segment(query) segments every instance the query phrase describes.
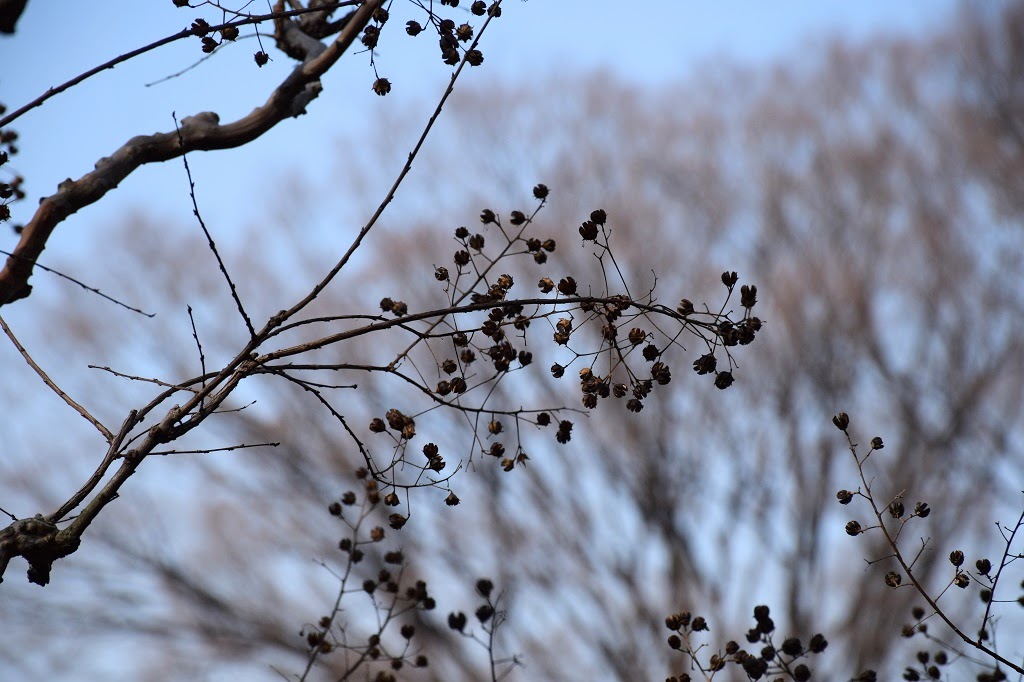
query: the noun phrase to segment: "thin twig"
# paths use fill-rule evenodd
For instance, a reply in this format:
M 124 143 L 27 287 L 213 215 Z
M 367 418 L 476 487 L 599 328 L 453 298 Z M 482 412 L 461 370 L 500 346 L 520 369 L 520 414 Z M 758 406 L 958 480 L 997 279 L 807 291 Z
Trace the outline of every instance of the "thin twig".
M 56 227 L 74 213 L 99 200 L 143 164 L 166 161 L 177 157 L 186 151 L 181 142 L 182 135 L 189 151 L 235 148 L 252 141 L 286 119 L 300 115 L 322 90 L 320 79 L 351 46 L 383 0 L 367 0 L 353 14 L 351 19 L 328 46 L 311 38 L 289 23 L 281 39 L 283 48 L 289 45 L 306 56 L 271 93 L 266 102 L 238 120 L 222 124 L 214 112 L 205 112 L 182 119 L 182 130 L 136 136 L 96 164 L 96 168 L 78 179 L 61 182 L 56 193 L 41 200 L 32 219 L 25 224 L 14 252 L 19 258 L 8 257 L 0 273 L 0 306 L 30 296 L 31 288 L 28 282 L 33 272 L 32 265 L 42 252 Z
M 1013 541 L 1016 533 L 1024 524 L 1024 511 L 1023 509 L 1009 537 L 1002 533 L 1006 543 L 1004 551 L 999 563 L 999 567 L 996 572 L 991 584 L 990 591 L 992 596 L 988 601 L 982 622 L 982 628 L 985 629 L 989 621 L 992 604 L 995 600 L 996 588 L 1003 573 L 1003 569 L 1011 562 L 1010 553 Z
M 54 392 L 71 407 L 94 426 L 104 437 L 109 444 L 115 436 L 87 410 L 73 399 L 53 382 L 43 369 L 36 363 L 14 335 L 4 319 L 0 315 L 0 327 L 15 346 L 23 358 L 44 382 Z
M 0 127 L 6 126 L 30 110 L 41 105 L 49 99 L 95 75 L 162 46 L 185 38 L 203 35 L 193 28 L 187 28 L 177 33 L 118 56 L 83 73 L 58 86 L 49 88 L 47 91 L 30 102 L 0 119 Z M 262 23 L 266 21 L 285 18 L 315 12 L 323 11 L 325 7 L 316 7 L 254 16 L 209 27 L 208 32 L 215 33 L 227 28 Z M 334 3 L 326 9 L 330 9 L 360 4 L 361 0 L 345 0 L 347 1 Z
M 150 383 L 175 390 L 179 390 L 190 391 L 194 393 L 199 390 L 183 384 L 174 384 L 154 378 L 144 377 L 123 373 L 106 366 L 99 366 L 90 364 L 86 366 L 91 369 L 96 369 L 108 372 L 118 377 L 140 382 Z M 189 383 L 203 382 L 203 387 L 205 387 L 205 380 L 216 375 L 212 373 L 206 373 L 190 381 Z
M 242 444 L 205 449 L 176 450 L 154 451 L 149 455 L 158 456 L 165 456 L 179 454 L 207 454 L 217 452 L 228 452 L 240 449 L 263 447 L 276 447 L 280 446 L 280 442 L 263 442 L 265 443 Z
M 205 357 L 201 343 L 199 339 L 191 306 L 189 305 L 187 308 L 188 315 L 190 319 L 193 335 L 197 345 L 201 368 L 202 375 L 205 376 L 206 372 Z M 205 387 L 205 381 L 202 386 Z
M 394 197 L 399 187 L 411 169 L 414 161 L 443 108 L 467 62 L 465 55 L 452 76 L 446 89 L 393 184 L 373 214 L 357 235 L 342 257 L 325 277 L 301 300 L 290 309 L 279 315 L 281 323 L 290 318 L 303 309 L 319 295 L 345 266 Z M 492 13 L 483 24 L 466 54 L 475 49 L 494 16 Z M 499 6 L 502 0 L 496 0 L 495 5 Z
M 171 112 L 180 145 L 183 151 L 181 156 L 189 184 L 189 193 L 193 207 L 193 212 L 199 223 L 208 241 L 208 246 L 217 260 L 219 268 L 226 280 L 237 309 L 242 317 L 250 334 L 250 338 L 254 338 L 256 333 L 252 323 L 238 295 L 236 287 L 216 246 L 215 242 L 202 217 L 199 210 L 195 193 L 195 184 L 192 178 L 187 158 L 186 147 L 175 113 Z M 195 333 L 194 320 L 193 322 L 193 330 Z M 191 318 L 191 310 L 189 306 L 189 313 Z M 202 350 L 200 346 L 200 353 L 202 358 Z
M 857 464 L 858 472 L 865 490 L 865 495 L 888 545 L 893 550 L 895 558 L 902 568 L 918 593 L 922 596 L 940 619 L 965 643 L 983 652 L 1004 665 L 1019 673 L 1024 674 L 1024 666 L 1015 663 L 1007 659 L 994 650 L 986 646 L 979 640 L 973 640 L 962 631 L 938 605 L 936 601 L 919 581 L 912 569 L 903 556 L 896 541 L 891 535 L 883 520 L 882 511 L 877 506 L 871 491 L 871 486 L 863 469 L 864 460 L 860 459 L 857 454 L 856 447 L 848 430 L 842 430 L 847 438 L 849 448 Z
M 97 288 L 89 286 L 77 279 L 61 272 L 43 265 L 33 259 L 28 259 L 20 255 L 0 249 L 0 253 L 6 256 L 29 261 L 35 267 L 63 278 L 105 299 L 129 310 L 151 318 L 155 317 L 155 313 L 148 313 L 124 303 L 102 292 Z

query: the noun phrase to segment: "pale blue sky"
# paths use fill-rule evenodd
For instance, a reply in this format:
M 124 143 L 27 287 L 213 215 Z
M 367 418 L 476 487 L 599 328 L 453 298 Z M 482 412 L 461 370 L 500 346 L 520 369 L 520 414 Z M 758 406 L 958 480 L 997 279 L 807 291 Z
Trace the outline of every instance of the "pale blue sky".
M 483 41 L 484 65 L 467 73 L 458 88 L 504 79 L 528 80 L 600 69 L 654 89 L 714 64 L 720 58 L 756 63 L 814 52 L 834 34 L 856 39 L 880 32 L 907 34 L 930 32 L 956 8 L 954 0 L 847 0 L 714 1 L 660 0 L 638 3 L 604 0 L 504 0 L 504 16 L 490 27 Z M 15 222 L 27 221 L 39 198 L 52 193 L 60 180 L 80 177 L 132 136 L 173 129 L 172 110 L 181 118 L 207 109 L 219 112 L 223 120 L 235 119 L 261 103 L 292 65 L 264 42 L 275 61 L 262 70 L 252 64 L 257 41 L 248 39 L 226 49 L 187 75 L 151 88 L 144 85 L 186 67 L 202 56 L 195 39 L 174 44 L 100 75 L 27 114 L 12 126 L 21 134 L 21 154 L 10 164 L 27 179 L 28 200 L 14 207 Z M 436 36 L 407 37 L 399 25 L 412 13 L 407 3 L 395 0 L 393 32 L 382 40 L 377 69 L 394 82 L 395 92 L 382 99 L 371 92 L 372 73 L 366 54 L 349 54 L 324 79 L 325 91 L 303 118 L 287 121 L 244 149 L 189 155 L 205 219 L 218 238 L 267 212 L 281 180 L 295 173 L 326 174 L 337 165 L 335 138 L 350 131 L 363 131 L 366 146 L 394 143 L 372 125 L 390 111 L 420 111 L 425 121 L 451 73 L 436 57 Z M 107 0 L 95 3 L 31 0 L 15 37 L 0 37 L 0 99 L 10 110 L 98 63 L 184 28 L 198 15 L 195 10 L 174 8 L 171 0 Z M 76 263 L 76 258 L 101 227 L 138 211 L 194 228 L 181 160 L 140 169 L 99 203 L 80 212 L 60 226 L 42 259 L 101 287 L 102 263 Z M 14 305 L 3 311 L 15 329 L 40 327 L 34 305 Z M 39 295 L 68 290 L 69 284 L 40 272 L 32 278 Z M 0 248 L 10 250 L 17 240 L 7 226 L 0 226 Z M 415 171 L 406 192 L 419 191 Z M 125 292 L 111 292 L 144 306 Z M 139 235 L 159 243 L 160 235 Z M 201 14 L 215 22 L 215 12 Z
M 953 0 L 827 2 L 820 0 L 785 0 L 770 3 L 739 0 L 708 2 L 665 0 L 636 4 L 598 0 L 505 0 L 503 17 L 492 25 L 482 44 L 486 62 L 459 85 L 470 89 L 475 81 L 509 78 L 521 79 L 603 68 L 626 79 L 655 87 L 708 66 L 720 57 L 756 63 L 815 50 L 825 38 L 837 34 L 857 38 L 876 32 L 914 33 L 930 30 L 957 7 Z M 100 75 L 27 114 L 13 126 L 21 135 L 22 152 L 11 165 L 26 177 L 29 200 L 14 208 L 15 220 L 26 221 L 38 198 L 51 193 L 61 179 L 80 176 L 133 135 L 172 128 L 171 111 L 180 117 L 211 108 L 226 119 L 242 115 L 261 102 L 291 65 L 280 55 L 262 71 L 252 64 L 255 39 L 232 46 L 184 77 L 148 89 L 144 84 L 179 70 L 201 56 L 196 40 L 182 41 Z M 318 172 L 333 151 L 329 143 L 341 130 L 362 129 L 390 107 L 423 109 L 425 116 L 450 73 L 436 58 L 436 37 L 408 38 L 396 21 L 392 35 L 385 34 L 378 58 L 379 72 L 394 81 L 395 91 L 386 98 L 375 97 L 368 88 L 373 79 L 366 54 L 347 56 L 325 79 L 325 92 L 304 118 L 288 121 L 247 149 L 202 154 L 193 162 L 207 196 L 203 203 L 207 218 L 222 226 L 260 212 L 269 187 L 293 170 Z M 197 16 L 197 10 L 175 8 L 170 0 L 109 0 L 103 3 L 59 3 L 31 0 L 15 37 L 0 37 L 0 100 L 10 108 L 20 106 L 49 87 L 109 58 L 179 30 Z M 45 258 L 53 259 L 75 246 L 69 233 L 86 236 L 91 225 L 117 219 L 127 211 L 144 208 L 177 219 L 189 219 L 180 162 L 142 169 L 97 205 L 84 210 L 61 227 Z M 391 13 L 403 23 L 414 9 L 396 2 Z M 14 245 L 13 235 L 0 236 L 0 249 Z M 203 16 L 214 22 L 219 16 L 207 10 Z

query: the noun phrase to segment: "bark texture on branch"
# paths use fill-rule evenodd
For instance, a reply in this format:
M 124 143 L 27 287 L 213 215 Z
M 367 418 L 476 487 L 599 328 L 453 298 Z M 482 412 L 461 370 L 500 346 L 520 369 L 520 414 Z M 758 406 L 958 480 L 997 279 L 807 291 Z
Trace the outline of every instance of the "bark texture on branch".
M 28 283 L 35 264 L 56 227 L 77 211 L 99 200 L 143 164 L 170 160 L 190 151 L 205 151 L 238 147 L 253 141 L 282 121 L 303 114 L 309 102 L 317 97 L 322 89 L 319 79 L 344 53 L 371 19 L 383 0 L 369 0 L 354 12 L 333 42 L 326 46 L 302 32 L 298 22 L 290 20 L 280 25 L 276 37 L 280 48 L 290 55 L 303 54 L 303 60 L 273 92 L 264 104 L 238 120 L 222 125 L 216 113 L 205 112 L 183 119 L 180 134 L 176 131 L 134 137 L 108 157 L 98 160 L 94 170 L 76 180 L 68 179 L 60 184 L 56 193 L 42 200 L 34 216 L 24 227 L 18 244 L 0 272 L 0 306 L 29 296 L 33 287 Z

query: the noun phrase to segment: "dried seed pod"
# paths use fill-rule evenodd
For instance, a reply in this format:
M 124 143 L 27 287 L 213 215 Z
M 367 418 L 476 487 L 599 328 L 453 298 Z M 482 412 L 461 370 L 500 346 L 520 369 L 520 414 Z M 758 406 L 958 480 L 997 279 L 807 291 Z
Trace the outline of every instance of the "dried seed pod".
M 816 654 L 823 652 L 827 647 L 828 643 L 826 639 L 822 634 L 818 633 L 812 637 L 808 645 L 809 651 Z
M 364 28 L 363 34 L 360 39 L 363 45 L 372 50 L 376 47 L 379 39 L 380 30 L 379 27 L 373 25 L 369 25 Z
M 741 288 L 741 304 L 744 308 L 751 309 L 756 303 L 757 286 L 752 285 L 743 285 Z
M 660 385 L 665 385 L 669 383 L 671 379 L 671 375 L 670 368 L 665 364 L 661 362 L 656 362 L 652 367 L 652 378 Z
M 724 390 L 733 384 L 734 378 L 731 372 L 724 371 L 719 373 L 716 377 L 715 384 L 717 388 Z
M 449 614 L 448 619 L 448 624 L 451 629 L 461 632 L 466 625 L 467 619 L 464 613 L 460 612 L 458 614 L 454 613 Z
M 585 221 L 579 228 L 579 233 L 584 241 L 595 241 L 598 235 L 598 226 L 592 221 Z
M 804 651 L 800 640 L 794 637 L 791 637 L 784 640 L 780 648 L 781 651 L 786 655 L 792 657 L 798 656 Z
M 718 367 L 718 361 L 712 353 L 706 353 L 693 360 L 693 371 L 699 374 L 710 374 L 715 371 L 715 368 Z

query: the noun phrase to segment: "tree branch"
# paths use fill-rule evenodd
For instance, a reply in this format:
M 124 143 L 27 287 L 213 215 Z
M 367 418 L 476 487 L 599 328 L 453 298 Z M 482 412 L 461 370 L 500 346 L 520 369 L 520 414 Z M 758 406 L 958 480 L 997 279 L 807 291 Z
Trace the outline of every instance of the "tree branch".
M 307 51 L 307 57 L 271 94 L 266 103 L 234 122 L 221 125 L 217 113 L 205 112 L 183 119 L 180 132 L 168 132 L 133 137 L 112 155 L 97 162 L 95 169 L 78 180 L 61 183 L 56 194 L 43 199 L 34 216 L 23 229 L 20 241 L 0 272 L 0 306 L 27 297 L 32 291 L 28 282 L 35 263 L 57 225 L 79 210 L 97 201 L 143 164 L 171 160 L 187 151 L 225 149 L 238 147 L 253 141 L 285 119 L 303 114 L 306 106 L 322 89 L 319 79 L 345 52 L 369 21 L 383 0 L 368 0 L 355 13 L 333 42 L 317 54 Z M 288 22 L 281 40 L 293 46 L 300 44 L 299 29 L 293 22 Z

